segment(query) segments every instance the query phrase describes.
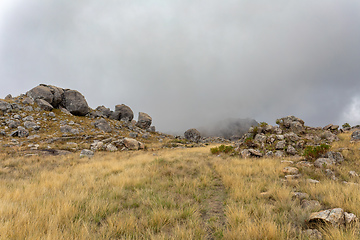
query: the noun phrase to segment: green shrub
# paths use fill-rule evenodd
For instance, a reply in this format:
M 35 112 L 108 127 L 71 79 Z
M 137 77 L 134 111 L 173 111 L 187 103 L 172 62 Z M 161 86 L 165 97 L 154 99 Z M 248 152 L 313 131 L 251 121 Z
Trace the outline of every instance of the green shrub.
M 349 123 L 344 123 L 342 126 L 343 129 L 348 128 L 350 128 L 351 127 Z
M 326 153 L 330 148 L 330 145 L 324 144 L 322 144 L 318 146 L 307 146 L 305 149 L 303 154 L 307 159 L 314 160 L 318 158 L 322 155 Z
M 215 147 L 210 149 L 211 153 L 214 154 L 218 154 L 222 152 L 226 153 L 230 153 L 234 151 L 234 147 L 233 146 L 229 146 L 221 145 L 219 147 Z
M 260 127 L 265 127 L 269 124 L 265 122 L 260 122 Z

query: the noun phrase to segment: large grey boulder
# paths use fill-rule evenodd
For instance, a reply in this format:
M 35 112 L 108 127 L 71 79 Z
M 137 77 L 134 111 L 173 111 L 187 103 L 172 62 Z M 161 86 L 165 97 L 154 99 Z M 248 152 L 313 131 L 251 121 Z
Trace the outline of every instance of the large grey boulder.
M 147 129 L 151 126 L 152 120 L 152 119 L 148 114 L 141 112 L 139 112 L 138 121 L 137 120 L 136 126 L 143 129 Z
M 142 149 L 144 145 L 140 142 L 135 139 L 129 138 L 124 138 L 122 141 L 123 144 L 127 149 L 132 150 L 137 150 Z
M 115 108 L 115 113 L 118 113 L 118 120 L 131 121 L 133 121 L 132 120 L 134 116 L 133 112 L 130 107 L 124 104 L 120 104 L 122 105 L 116 105 Z M 139 116 L 140 118 L 140 113 Z M 150 124 L 151 126 L 151 123 Z
M 188 129 L 184 134 L 185 138 L 191 141 L 198 142 L 200 140 L 201 136 L 200 132 L 196 129 L 192 128 L 193 129 Z
M 79 116 L 84 116 L 89 113 L 89 107 L 85 98 L 81 93 L 75 90 L 70 90 L 68 89 L 64 91 L 64 95 L 62 104 L 71 114 Z
M 29 97 L 30 97 L 35 100 L 40 99 L 42 99 L 51 104 L 53 102 L 54 96 L 50 89 L 50 88 L 45 85 L 42 84 L 30 90 L 25 94 Z

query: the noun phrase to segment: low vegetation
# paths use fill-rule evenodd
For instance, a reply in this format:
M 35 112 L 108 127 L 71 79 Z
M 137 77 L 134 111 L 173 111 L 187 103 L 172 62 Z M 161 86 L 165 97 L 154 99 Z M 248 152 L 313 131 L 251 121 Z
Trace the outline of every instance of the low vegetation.
M 309 194 L 310 198 L 318 200 L 326 208 L 342 207 L 345 211 L 360 215 L 359 178 L 347 174 L 351 170 L 360 173 L 360 143 L 350 143 L 350 133 L 339 135 L 340 140 L 332 145 L 332 149 L 342 149 L 345 160 L 341 165 L 331 167 L 339 180 L 330 180 L 323 169 L 309 170 L 305 168 L 299 168 L 301 175 L 318 180 L 319 184 L 312 184 L 305 181 L 285 181 L 282 169 L 289 165 L 288 160 L 299 161 L 303 159 L 287 158 L 249 158 L 245 159 L 227 154 L 217 154 L 223 152 L 231 152 L 232 148 L 224 145 L 182 149 L 163 149 L 142 151 L 106 152 L 97 152 L 93 158 L 81 158 L 76 153 L 63 156 L 48 156 L 12 157 L 7 154 L 0 154 L 0 239 L 275 239 L 309 239 L 302 233 L 307 227 L 306 219 L 312 211 L 301 208 L 299 200 L 293 198 L 292 192 L 303 192 Z M 320 228 L 324 239 L 360 239 L 359 230 L 360 224 L 356 224 L 342 228 Z M 324 146 L 318 149 L 312 149 L 316 154 L 328 148 Z M 343 181 L 350 182 L 354 184 L 344 184 Z

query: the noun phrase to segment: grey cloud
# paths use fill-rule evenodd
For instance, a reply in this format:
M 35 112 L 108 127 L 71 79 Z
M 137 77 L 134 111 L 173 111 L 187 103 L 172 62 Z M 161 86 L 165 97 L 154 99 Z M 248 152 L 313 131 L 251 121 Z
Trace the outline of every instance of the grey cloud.
M 358 95 L 360 70 L 360 3 L 352 1 L 285 1 L 205 0 L 189 1 L 184 0 L 166 1 L 155 0 L 143 1 L 84 1 L 21 1 L 7 21 L 7 25 L 2 31 L 2 43 L 0 55 L 0 78 L 7 82 L 6 87 L 0 90 L 1 96 L 11 93 L 19 94 L 42 82 L 82 91 L 93 108 L 103 104 L 111 107 L 119 103 L 129 104 L 135 112 L 144 111 L 150 114 L 159 130 L 168 131 L 183 131 L 188 128 L 211 124 L 223 118 L 252 117 L 259 121 L 274 123 L 275 119 L 290 114 L 302 118 L 310 125 L 324 125 L 331 122 L 339 124 L 352 99 Z

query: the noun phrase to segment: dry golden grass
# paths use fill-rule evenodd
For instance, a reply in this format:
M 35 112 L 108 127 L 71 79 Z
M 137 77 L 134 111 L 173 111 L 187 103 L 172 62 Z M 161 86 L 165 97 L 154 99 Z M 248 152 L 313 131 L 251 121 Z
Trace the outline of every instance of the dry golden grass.
M 298 200 L 292 198 L 292 192 L 299 191 L 308 193 L 311 199 L 316 199 L 326 208 L 340 207 L 359 216 L 360 193 L 358 185 L 345 185 L 342 181 L 360 182 L 355 178 L 348 177 L 348 170 L 354 170 L 360 173 L 358 143 L 349 144 L 349 134 L 343 134 L 340 142 L 334 144 L 333 149 L 348 148 L 342 152 L 347 159 L 344 163 L 333 168 L 340 181 L 329 180 L 323 171 L 300 169 L 305 177 L 317 178 L 321 183 L 313 185 L 303 181 L 288 183 L 283 180 L 282 169 L 290 164 L 275 158 L 265 159 L 242 159 L 225 155 L 217 156 L 210 154 L 210 147 L 185 149 L 167 149 L 151 151 L 105 153 L 100 151 L 92 158 L 80 158 L 77 153 L 65 156 L 31 157 L 10 157 L 4 154 L 0 155 L 0 239 L 308 239 L 302 235 L 302 230 L 307 228 L 306 220 L 311 211 L 302 209 Z M 359 224 L 351 227 L 321 229 L 324 239 L 359 239 Z

